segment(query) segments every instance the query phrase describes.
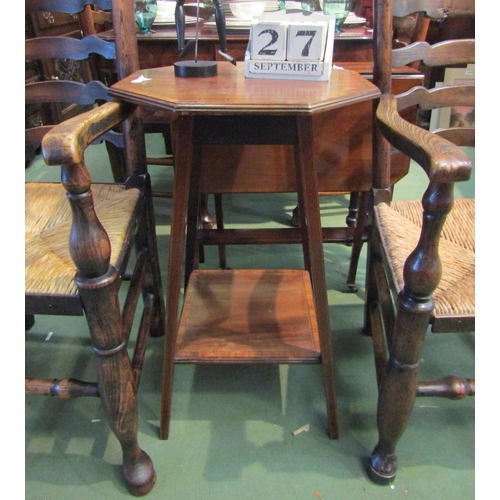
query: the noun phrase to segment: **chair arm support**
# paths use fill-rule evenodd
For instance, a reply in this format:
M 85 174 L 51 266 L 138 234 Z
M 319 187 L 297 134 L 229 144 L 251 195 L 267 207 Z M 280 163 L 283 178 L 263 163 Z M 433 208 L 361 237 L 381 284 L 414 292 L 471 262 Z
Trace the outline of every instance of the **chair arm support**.
M 97 138 L 125 120 L 132 114 L 136 107 L 135 105 L 111 101 L 87 112 L 74 117 L 57 125 L 44 136 L 42 143 L 42 154 L 47 165 L 74 165 L 83 163 L 85 149 Z
M 100 136 L 125 120 L 134 112 L 137 106 L 111 101 L 57 125 L 44 136 L 42 143 L 42 153 L 47 165 L 61 165 L 61 181 L 66 190 L 72 213 L 72 224 L 70 236 L 70 254 L 78 270 L 77 280 L 83 277 L 87 280 L 102 280 L 103 283 L 115 277 L 116 271 L 110 268 L 111 246 L 110 238 L 98 218 L 95 210 L 90 176 L 84 161 L 84 150 Z M 77 283 L 81 292 L 85 287 Z
M 440 136 L 410 123 L 402 118 L 397 111 L 397 101 L 394 95 L 382 95 L 376 113 L 377 123 L 384 137 L 395 147 L 417 162 L 425 171 L 430 181 L 444 183 L 465 181 L 469 179 L 472 171 L 472 162 L 466 153 L 459 147 Z

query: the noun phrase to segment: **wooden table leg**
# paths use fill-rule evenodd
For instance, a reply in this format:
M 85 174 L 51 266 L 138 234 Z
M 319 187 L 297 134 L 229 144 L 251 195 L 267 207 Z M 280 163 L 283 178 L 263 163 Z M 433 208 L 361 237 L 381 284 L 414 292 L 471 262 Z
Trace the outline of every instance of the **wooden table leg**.
M 325 385 L 329 436 L 334 439 L 339 438 L 338 422 L 336 410 L 336 396 L 333 375 L 333 352 L 330 329 L 322 235 L 315 162 L 312 120 L 312 115 L 299 115 L 297 119 L 298 144 L 294 145 L 294 152 L 297 181 L 299 188 L 299 202 L 304 206 L 299 209 L 304 213 L 302 223 L 306 222 L 305 226 L 307 245 L 305 249 L 306 261 L 310 273 L 318 323 L 322 363 Z
M 172 119 L 172 134 L 174 145 L 175 166 L 174 171 L 174 184 L 172 200 L 172 212 L 168 269 L 166 305 L 166 314 L 162 396 L 160 430 L 160 439 L 168 439 L 169 429 L 174 372 L 176 336 L 177 336 L 181 286 L 183 278 L 183 263 L 185 240 L 186 221 L 193 155 L 193 146 L 192 142 L 194 121 L 194 116 L 182 115 Z

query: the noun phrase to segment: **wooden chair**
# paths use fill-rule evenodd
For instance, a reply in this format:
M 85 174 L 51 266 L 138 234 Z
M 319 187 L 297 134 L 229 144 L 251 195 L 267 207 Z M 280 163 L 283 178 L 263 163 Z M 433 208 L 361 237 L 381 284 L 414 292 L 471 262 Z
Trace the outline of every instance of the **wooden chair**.
M 38 61 L 45 70 L 43 79 L 89 84 L 93 81 L 94 94 L 77 103 L 65 93 L 61 96 L 68 98 L 68 101 L 61 101 L 60 87 L 56 87 L 58 91 L 52 94 L 54 100 L 44 99 L 45 105 L 51 107 L 51 120 L 42 124 L 44 128 L 39 129 L 35 126 L 28 136 L 27 144 L 35 150 L 39 149 L 41 135 L 53 125 L 89 109 L 96 103 L 101 104 L 109 100 L 105 86 L 111 83 L 102 77 L 102 72 L 98 71 L 99 65 L 98 60 L 102 59 L 114 67 L 115 51 L 113 44 L 102 44 L 96 36 L 95 22 L 99 23 L 104 22 L 104 18 L 94 10 L 89 2 L 81 11 L 72 14 L 58 10 L 58 4 L 49 4 L 50 10 L 43 10 L 39 3 L 32 0 L 26 0 L 26 13 L 35 16 L 42 15 L 54 19 L 58 16 L 72 16 L 77 19 L 80 30 L 59 36 L 63 38 L 85 39 L 89 50 L 76 57 L 68 52 L 64 58 L 59 54 L 57 43 L 62 44 L 72 43 L 64 40 L 57 42 L 51 41 L 45 43 L 49 37 L 43 36 L 26 40 L 25 47 L 25 57 L 31 61 Z M 125 161 L 123 157 L 121 130 L 109 133 L 105 140 L 114 180 L 122 183 L 126 177 Z M 49 84 L 42 86 L 38 80 L 33 87 L 27 87 L 26 104 L 31 103 L 31 93 L 37 93 L 39 88 L 49 88 Z M 97 81 L 105 84 L 99 87 Z M 104 4 L 109 4 L 111 0 L 107 0 Z
M 421 109 L 434 109 L 453 106 L 474 106 L 474 85 L 454 85 L 431 90 L 421 87 L 397 96 L 391 95 L 390 82 L 391 66 L 402 66 L 417 60 L 428 66 L 464 66 L 474 62 L 474 40 L 449 40 L 432 46 L 424 41 L 391 51 L 392 16 L 400 17 L 423 12 L 431 19 L 474 14 L 474 0 L 450 0 L 443 9 L 443 2 L 412 0 L 401 2 L 390 0 L 376 0 L 375 5 L 375 82 L 383 92 L 375 113 L 372 226 L 368 259 L 366 317 L 366 329 L 373 336 L 379 392 L 377 417 L 379 441 L 372 453 L 368 468 L 369 476 L 377 483 L 386 484 L 395 478 L 397 468 L 396 445 L 406 429 L 416 396 L 440 396 L 458 400 L 475 393 L 474 380 L 453 376 L 433 381 L 418 381 L 420 355 L 426 332 L 473 332 L 475 327 L 474 284 L 475 280 L 474 199 L 454 199 L 454 183 L 469 180 L 473 163 L 460 146 L 474 147 L 474 128 L 453 126 L 433 133 L 408 123 L 401 115 L 407 107 L 418 104 Z M 422 167 L 429 179 L 429 185 L 421 200 L 391 203 L 390 154 L 394 147 L 406 154 Z
M 64 399 L 83 396 L 101 396 L 109 425 L 122 446 L 124 478 L 130 493 L 143 496 L 153 488 L 156 476 L 151 459 L 139 446 L 137 439 L 138 413 L 136 398 L 148 335 L 159 336 L 164 333 L 164 305 L 159 268 L 150 182 L 146 169 L 143 131 L 134 106 L 108 102 L 51 128 L 39 131 L 44 159 L 48 165 L 60 165 L 62 183 L 26 183 L 25 310 L 31 326 L 35 315 L 85 315 L 88 323 L 97 370 L 97 384 L 71 378 L 45 379 L 26 377 L 26 394 L 54 395 Z M 85 164 L 84 152 L 92 143 L 102 140 L 106 133 L 117 126 L 123 127 L 127 177 L 125 184 L 93 184 Z M 92 0 L 102 6 L 113 7 L 118 67 L 122 77 L 138 69 L 138 56 L 134 36 L 133 0 Z M 102 97 L 106 90 L 102 84 L 53 81 L 27 87 L 26 100 L 74 101 L 87 103 Z M 102 43 L 109 46 L 104 51 L 112 51 L 110 44 L 94 38 L 79 40 L 61 37 L 40 40 L 41 54 L 84 57 L 89 51 L 100 51 Z M 86 0 L 26 1 L 26 9 L 58 10 L 74 14 L 79 12 L 88 4 Z M 141 312 L 138 302 L 142 294 L 143 305 L 133 357 L 129 358 L 127 348 L 135 314 Z M 133 265 L 133 273 L 122 310 L 118 295 L 127 265 Z M 37 53 L 34 42 L 29 43 L 29 57 Z M 129 259 L 133 246 L 136 254 L 135 259 Z

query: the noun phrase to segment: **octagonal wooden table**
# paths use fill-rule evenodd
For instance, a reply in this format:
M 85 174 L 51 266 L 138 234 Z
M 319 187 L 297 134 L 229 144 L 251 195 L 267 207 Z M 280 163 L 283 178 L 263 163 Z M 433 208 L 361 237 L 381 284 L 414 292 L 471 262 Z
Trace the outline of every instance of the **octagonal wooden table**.
M 378 88 L 358 73 L 334 68 L 328 82 L 288 80 L 245 79 L 243 65 L 218 64 L 218 76 L 203 78 L 175 78 L 173 66 L 143 70 L 116 83 L 108 92 L 115 98 L 172 112 L 172 132 L 175 162 L 168 273 L 166 322 L 160 438 L 167 439 L 169 431 L 174 365 L 179 363 L 322 363 L 324 379 L 329 437 L 338 438 L 333 356 L 327 296 L 314 152 L 312 115 L 376 98 L 379 94 Z M 201 157 L 204 144 L 287 144 L 293 146 L 297 189 L 301 218 L 302 243 L 305 263 L 303 270 L 195 270 L 196 226 L 201 169 Z M 179 312 L 183 275 L 187 280 L 181 316 Z M 186 268 L 182 265 L 186 245 Z M 258 179 L 255 179 L 255 191 L 259 192 Z

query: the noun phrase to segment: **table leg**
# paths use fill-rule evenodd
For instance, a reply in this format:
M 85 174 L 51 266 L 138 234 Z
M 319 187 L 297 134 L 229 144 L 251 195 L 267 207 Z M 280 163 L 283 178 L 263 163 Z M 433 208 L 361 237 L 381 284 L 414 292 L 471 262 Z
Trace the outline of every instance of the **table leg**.
M 187 287 L 190 275 L 193 270 L 198 267 L 199 262 L 202 262 L 201 258 L 202 246 L 198 244 L 197 231 L 198 233 L 198 225 L 200 221 L 200 215 L 204 209 L 204 202 L 202 202 L 203 195 L 200 195 L 200 183 L 201 163 L 202 145 L 197 142 L 193 144 L 191 167 L 191 181 L 189 189 L 189 195 L 187 213 L 186 250 L 184 269 L 185 281 L 183 286 Z M 206 207 L 206 197 L 205 195 L 205 209 Z
M 172 119 L 172 135 L 173 139 L 175 164 L 174 173 L 174 182 L 172 198 L 172 212 L 167 284 L 164 356 L 160 432 L 160 439 L 168 439 L 169 429 L 174 372 L 176 336 L 177 336 L 181 286 L 183 277 L 183 263 L 185 240 L 186 220 L 193 155 L 193 146 L 192 142 L 194 121 L 194 116 L 186 116 L 182 115 Z
M 315 164 L 312 116 L 308 115 L 297 116 L 297 125 L 298 143 L 294 147 L 294 152 L 297 181 L 299 188 L 299 202 L 302 206 L 299 211 L 303 212 L 301 224 L 305 224 L 306 237 L 305 260 L 310 273 L 318 323 L 322 363 L 325 385 L 329 436 L 334 439 L 339 438 L 338 422 L 336 410 L 336 396 L 333 375 L 333 352 L 330 329 L 322 235 Z

